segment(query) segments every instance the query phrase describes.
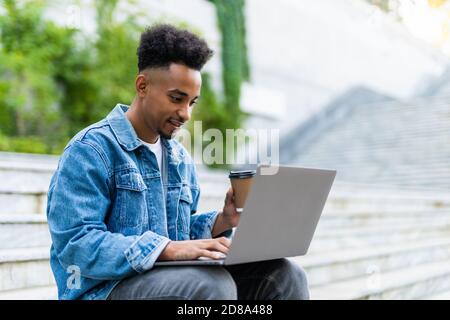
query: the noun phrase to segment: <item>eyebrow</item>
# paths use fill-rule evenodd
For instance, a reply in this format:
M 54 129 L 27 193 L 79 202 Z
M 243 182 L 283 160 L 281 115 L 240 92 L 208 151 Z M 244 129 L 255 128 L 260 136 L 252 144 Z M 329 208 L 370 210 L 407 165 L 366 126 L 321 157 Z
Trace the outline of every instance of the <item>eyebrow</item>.
M 179 94 L 186 97 L 188 96 L 188 94 L 178 89 L 173 89 L 168 91 L 169 92 L 171 92 Z M 193 100 L 198 98 L 201 96 L 197 96 L 193 98 Z

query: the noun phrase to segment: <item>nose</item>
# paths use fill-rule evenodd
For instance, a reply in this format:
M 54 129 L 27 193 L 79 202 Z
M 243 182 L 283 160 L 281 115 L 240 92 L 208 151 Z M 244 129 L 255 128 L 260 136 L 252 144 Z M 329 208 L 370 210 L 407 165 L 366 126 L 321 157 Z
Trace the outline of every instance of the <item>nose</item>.
M 187 122 L 191 117 L 191 110 L 189 104 L 183 104 L 181 108 L 178 111 L 178 115 L 183 122 Z

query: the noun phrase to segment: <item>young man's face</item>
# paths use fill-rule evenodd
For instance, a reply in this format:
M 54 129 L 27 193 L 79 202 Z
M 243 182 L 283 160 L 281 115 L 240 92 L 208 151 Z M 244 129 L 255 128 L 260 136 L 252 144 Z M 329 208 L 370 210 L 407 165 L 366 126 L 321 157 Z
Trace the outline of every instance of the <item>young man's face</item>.
M 192 109 L 196 102 L 200 94 L 201 86 L 201 75 L 199 71 L 190 68 L 184 65 L 172 63 L 168 68 L 149 69 L 142 72 L 145 77 L 140 85 L 139 79 L 137 83 L 138 95 L 142 100 L 140 115 L 145 124 L 147 130 L 149 130 L 154 134 L 158 134 L 167 139 L 171 139 L 173 135 L 181 126 L 181 125 L 190 119 Z

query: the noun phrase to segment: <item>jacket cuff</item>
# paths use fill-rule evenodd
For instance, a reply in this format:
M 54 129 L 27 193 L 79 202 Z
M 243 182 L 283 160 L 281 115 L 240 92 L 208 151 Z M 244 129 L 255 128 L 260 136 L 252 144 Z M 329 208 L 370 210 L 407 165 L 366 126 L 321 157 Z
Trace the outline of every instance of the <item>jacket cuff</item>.
M 231 239 L 233 234 L 233 229 L 229 229 L 216 236 L 215 238 L 223 237 L 227 237 L 227 238 Z M 211 229 L 211 234 L 213 229 L 213 227 L 218 217 L 219 213 L 218 211 L 214 218 Z M 212 233 L 211 235 L 212 238 Z
M 159 235 L 151 231 L 147 231 L 134 242 L 124 253 L 128 261 L 134 270 L 138 272 L 138 273 L 142 273 L 153 268 L 154 263 L 170 241 L 170 239 Z
M 215 223 L 219 214 L 219 211 L 212 211 L 210 212 L 202 213 L 197 215 L 195 222 L 191 225 L 191 229 L 190 234 L 191 239 L 212 239 L 212 231 Z M 232 233 L 231 229 L 222 233 L 218 237 L 224 236 L 230 238 L 231 238 Z

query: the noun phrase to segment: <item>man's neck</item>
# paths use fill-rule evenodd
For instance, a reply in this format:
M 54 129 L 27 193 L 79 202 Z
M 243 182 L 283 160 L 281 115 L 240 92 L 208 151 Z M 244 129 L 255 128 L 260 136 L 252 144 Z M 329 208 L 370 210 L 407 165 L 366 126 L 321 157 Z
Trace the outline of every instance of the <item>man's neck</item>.
M 128 119 L 132 125 L 138 136 L 142 140 L 148 143 L 153 144 L 157 142 L 159 138 L 159 134 L 151 132 L 145 124 L 142 116 L 139 116 L 138 111 L 139 109 L 137 103 L 138 103 L 135 99 L 125 114 Z

